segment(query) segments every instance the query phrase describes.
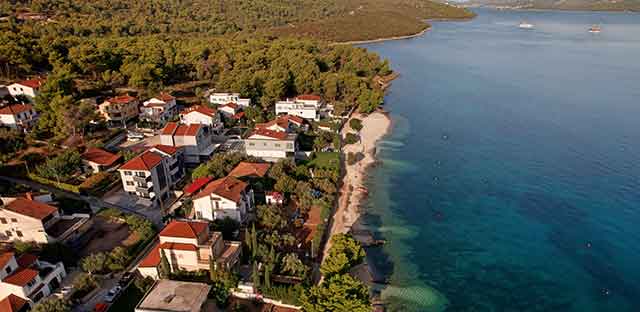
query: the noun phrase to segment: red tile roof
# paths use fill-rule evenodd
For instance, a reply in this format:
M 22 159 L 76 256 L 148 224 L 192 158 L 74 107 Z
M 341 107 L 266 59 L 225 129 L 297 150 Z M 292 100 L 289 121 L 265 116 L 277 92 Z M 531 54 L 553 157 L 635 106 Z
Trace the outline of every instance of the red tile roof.
M 4 268 L 4 267 L 15 255 L 15 253 L 11 252 L 2 252 L 4 253 L 0 254 L 0 269 Z
M 50 215 L 58 211 L 58 208 L 43 203 L 22 198 L 17 198 L 8 204 L 4 206 L 4 209 L 12 211 L 16 213 L 34 218 L 41 220 Z
M 38 271 L 28 268 L 18 268 L 14 273 L 6 277 L 2 282 L 20 286 L 25 286 L 28 282 L 32 280 L 38 275 Z
M 32 105 L 28 104 L 15 104 L 13 105 L 9 105 L 2 108 L 0 108 L 0 115 L 16 115 L 19 113 L 31 110 L 32 109 Z
M 156 244 L 143 260 L 137 265 L 140 267 L 156 267 L 160 264 L 161 260 L 161 257 L 159 253 L 159 246 L 156 242 Z
M 191 244 L 183 243 L 165 242 L 160 245 L 160 249 L 178 250 L 189 251 L 197 251 L 197 247 L 195 245 Z
M 123 165 L 118 169 L 122 170 L 149 171 L 156 166 L 161 162 L 163 158 L 160 154 L 150 151 L 146 151 L 138 156 L 130 160 Z
M 260 128 L 254 130 L 249 137 L 256 135 L 264 136 L 280 140 L 283 140 L 287 138 L 287 133 L 282 131 L 276 131 Z
M 158 99 L 163 100 L 161 101 L 167 102 L 171 101 L 175 99 L 176 98 L 167 93 L 163 92 L 162 91 L 158 97 Z
M 27 301 L 24 299 L 17 296 L 13 294 L 9 294 L 8 296 L 1 300 L 0 301 L 0 311 L 5 312 L 16 312 L 20 311 L 27 305 Z
M 184 193 L 189 196 L 193 194 L 201 189 L 214 178 L 212 177 L 202 177 L 195 179 L 191 184 L 187 185 L 184 189 Z
M 17 260 L 17 262 L 20 268 L 21 267 L 26 268 L 31 266 L 32 265 L 38 260 L 37 256 L 30 254 L 27 253 L 20 256 Z
M 208 196 L 211 194 L 215 194 L 224 198 L 232 200 L 236 202 L 240 200 L 242 192 L 245 190 L 248 184 L 232 176 L 228 176 L 223 178 L 210 182 L 203 190 L 196 195 L 194 199 L 196 199 Z
M 120 159 L 120 155 L 112 153 L 100 148 L 89 148 L 83 153 L 82 158 L 85 160 L 102 165 L 106 166 L 110 166 L 118 160 Z
M 178 221 L 173 220 L 171 223 L 167 224 L 159 234 L 159 236 L 171 237 L 192 238 L 196 238 L 204 231 L 208 228 L 208 223 L 206 222 Z
M 168 145 L 159 145 L 161 144 L 151 147 L 158 150 L 162 152 L 170 155 L 174 155 L 179 149 L 179 147 L 176 147 Z
M 321 97 L 317 95 L 306 94 L 304 95 L 300 95 L 295 98 L 298 100 L 311 100 L 320 101 L 321 99 Z
M 117 97 L 109 98 L 106 102 L 113 103 L 126 104 L 132 102 L 136 100 L 136 98 L 131 96 L 127 94 L 128 95 L 115 96 Z
M 237 120 L 244 118 L 245 114 L 244 112 L 240 112 L 235 114 L 231 117 L 234 119 L 238 119 Z
M 17 82 L 16 83 L 18 84 L 29 87 L 35 89 L 37 89 L 45 82 L 44 79 L 36 78 L 34 79 L 25 80 Z
M 217 112 L 216 110 L 211 108 L 199 105 L 188 108 L 179 114 L 184 115 L 186 115 L 192 112 L 197 112 L 210 117 L 216 117 L 214 116 L 218 113 Z
M 229 107 L 235 110 L 236 109 L 238 109 L 238 105 L 236 103 L 230 102 L 222 106 L 225 107 Z
M 269 163 L 262 163 L 244 162 L 240 162 L 229 174 L 229 176 L 236 177 L 264 177 L 271 166 Z
M 185 136 L 196 136 L 202 126 L 199 124 L 190 124 L 192 125 L 179 124 L 175 122 L 169 122 L 163 129 L 161 133 L 162 135 Z

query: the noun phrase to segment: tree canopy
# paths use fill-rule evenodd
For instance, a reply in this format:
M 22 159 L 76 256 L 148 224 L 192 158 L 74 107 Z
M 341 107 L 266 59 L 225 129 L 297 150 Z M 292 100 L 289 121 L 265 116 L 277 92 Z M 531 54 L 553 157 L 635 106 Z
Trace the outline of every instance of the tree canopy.
M 321 284 L 313 287 L 302 295 L 302 311 L 307 312 L 341 311 L 360 312 L 366 312 L 371 311 L 371 306 L 369 300 L 369 293 L 367 287 L 349 275 L 337 275 L 326 280 Z
M 329 253 L 325 259 L 321 267 L 321 272 L 327 277 L 336 274 L 342 274 L 347 273 L 350 268 L 362 262 L 365 256 L 365 253 L 361 245 L 350 236 L 345 234 L 338 234 L 333 236 L 331 240 L 332 244 L 330 248 Z

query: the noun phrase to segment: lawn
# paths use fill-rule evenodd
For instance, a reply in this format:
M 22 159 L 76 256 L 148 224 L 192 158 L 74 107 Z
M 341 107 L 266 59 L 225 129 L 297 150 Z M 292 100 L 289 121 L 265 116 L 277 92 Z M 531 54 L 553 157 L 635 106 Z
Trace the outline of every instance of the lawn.
M 309 163 L 309 167 L 328 169 L 339 170 L 340 161 L 338 152 L 316 152 L 314 158 Z

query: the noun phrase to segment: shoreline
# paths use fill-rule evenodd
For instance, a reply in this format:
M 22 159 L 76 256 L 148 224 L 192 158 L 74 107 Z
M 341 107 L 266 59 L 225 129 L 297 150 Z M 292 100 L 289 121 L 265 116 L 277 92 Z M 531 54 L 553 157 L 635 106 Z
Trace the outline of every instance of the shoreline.
M 331 220 L 329 231 L 328 239 L 324 247 L 323 258 L 327 255 L 331 245 L 331 238 L 335 235 L 341 233 L 348 233 L 356 221 L 362 216 L 361 206 L 367 197 L 368 191 L 366 185 L 367 170 L 378 162 L 376 144 L 391 131 L 392 121 L 387 112 L 379 110 L 372 113 L 365 115 L 358 113 L 354 113 L 349 119 L 357 118 L 362 120 L 363 127 L 360 133 L 360 141 L 354 144 L 350 144 L 343 147 L 342 154 L 345 159 L 344 164 L 345 172 L 343 177 L 338 200 L 338 204 Z M 349 153 L 362 153 L 361 159 L 351 166 L 346 163 L 346 158 Z M 351 129 L 348 120 L 340 134 L 344 136 L 348 133 L 356 132 Z

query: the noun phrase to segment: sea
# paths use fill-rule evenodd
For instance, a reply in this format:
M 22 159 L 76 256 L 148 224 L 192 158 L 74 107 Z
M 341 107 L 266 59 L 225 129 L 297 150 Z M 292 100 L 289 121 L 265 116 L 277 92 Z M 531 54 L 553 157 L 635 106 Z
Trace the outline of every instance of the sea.
M 640 14 L 548 11 L 501 11 L 476 8 L 477 18 L 463 22 L 434 22 L 427 34 L 412 39 L 360 45 L 389 60 L 400 76 L 390 88 L 384 104 L 393 121 L 393 129 L 377 146 L 381 164 L 370 170 L 367 182 L 370 189 L 361 222 L 387 241 L 383 247 L 369 250 L 368 261 L 387 277 L 387 285 L 377 287 L 390 311 L 566 311 L 571 312 L 640 311 Z M 517 27 L 522 20 L 535 25 L 531 30 Z M 602 26 L 601 34 L 586 31 L 594 24 Z

